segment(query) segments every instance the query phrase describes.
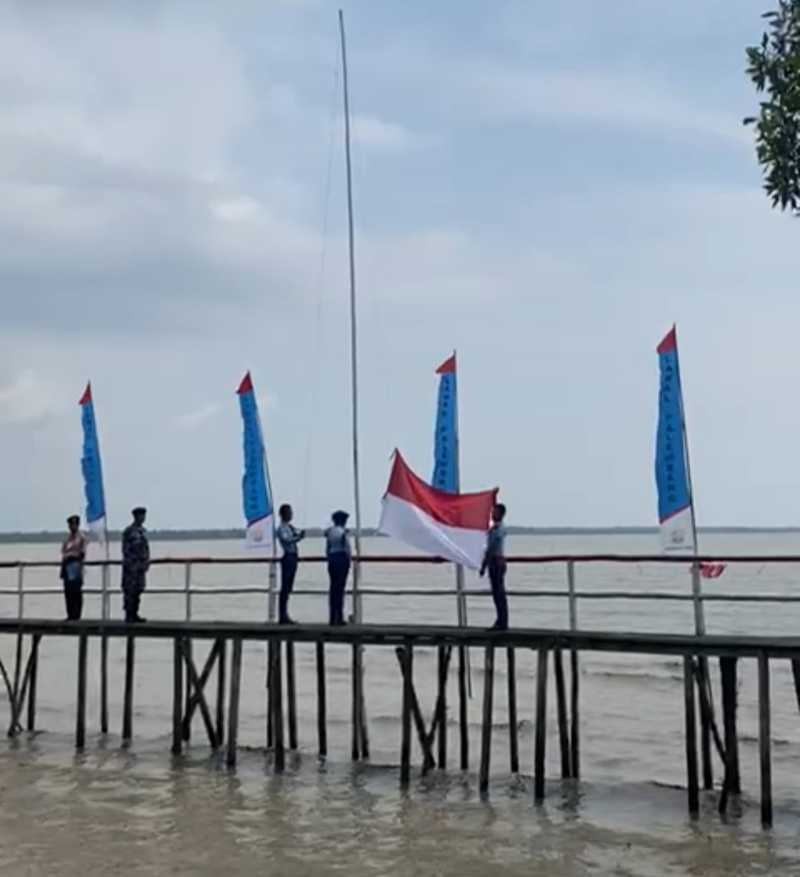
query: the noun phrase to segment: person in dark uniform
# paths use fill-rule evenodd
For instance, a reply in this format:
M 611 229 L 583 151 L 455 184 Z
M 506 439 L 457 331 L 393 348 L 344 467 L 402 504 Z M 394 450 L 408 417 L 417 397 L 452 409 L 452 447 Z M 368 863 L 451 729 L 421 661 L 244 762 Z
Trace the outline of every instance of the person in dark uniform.
M 332 513 L 332 526 L 325 531 L 326 551 L 330 584 L 329 595 L 329 621 L 331 625 L 344 625 L 344 602 L 346 586 L 351 564 L 351 548 L 346 527 L 349 516 L 347 512 L 340 510 Z
M 146 508 L 138 507 L 132 510 L 133 522 L 123 531 L 122 548 L 122 587 L 126 622 L 143 622 L 147 620 L 139 616 L 139 608 L 141 595 L 146 586 L 146 576 L 150 562 L 150 553 L 146 530 L 144 524 L 146 517 Z
M 279 510 L 280 525 L 277 530 L 277 536 L 283 550 L 283 554 L 281 558 L 281 588 L 279 600 L 279 624 L 294 624 L 288 613 L 288 607 L 289 597 L 292 591 L 299 560 L 297 544 L 305 537 L 305 530 L 298 530 L 292 525 L 293 513 L 291 505 L 283 503 Z
M 67 620 L 77 620 L 81 618 L 83 598 L 82 593 L 84 562 L 86 554 L 87 541 L 86 536 L 80 531 L 80 516 L 72 515 L 67 518 L 68 533 L 61 547 L 61 560 L 60 575 L 63 585 L 67 615 Z
M 497 502 L 492 511 L 492 525 L 488 533 L 486 550 L 480 572 L 482 578 L 488 570 L 496 613 L 496 621 L 492 629 L 503 630 L 508 629 L 508 603 L 505 587 L 506 563 L 504 546 L 506 534 L 504 522 L 506 514 L 506 505 Z

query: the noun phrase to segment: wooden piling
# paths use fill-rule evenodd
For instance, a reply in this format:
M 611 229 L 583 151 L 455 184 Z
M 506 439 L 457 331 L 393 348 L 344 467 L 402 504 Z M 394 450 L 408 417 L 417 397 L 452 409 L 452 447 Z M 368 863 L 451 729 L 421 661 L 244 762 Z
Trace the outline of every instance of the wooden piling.
M 126 638 L 126 659 L 124 689 L 123 708 L 122 740 L 123 744 L 127 744 L 132 738 L 133 689 L 134 681 L 135 639 L 132 635 Z
M 224 741 L 224 721 L 226 674 L 226 640 L 222 638 L 217 640 L 218 657 L 217 658 L 217 684 L 216 707 L 216 737 L 219 746 L 222 746 Z
M 297 719 L 296 686 L 294 642 L 286 641 L 287 685 L 287 699 L 288 721 L 289 749 L 293 751 L 298 750 Z
M 320 758 L 327 758 L 326 694 L 325 649 L 324 642 L 318 640 L 316 647 L 317 691 L 317 719 L 318 741 L 318 753 Z
M 274 669 L 275 660 L 274 655 L 275 641 L 271 639 L 267 642 L 266 653 L 266 689 L 267 699 L 266 732 L 266 746 L 268 750 L 273 748 L 274 742 L 274 730 L 273 726 L 274 716 L 273 693 L 273 685 L 272 676 Z
M 467 674 L 467 648 L 460 645 L 458 651 L 459 656 L 458 679 L 459 701 L 460 760 L 460 768 L 463 772 L 469 769 L 469 744 Z
M 437 704 L 437 720 L 438 724 L 437 731 L 437 765 L 440 770 L 446 769 L 447 761 L 447 682 L 449 663 L 449 653 L 445 646 L 439 646 L 437 656 L 438 681 Z
M 684 659 L 685 732 L 685 741 L 687 773 L 688 806 L 690 815 L 696 818 L 699 814 L 699 801 L 696 714 L 695 706 L 694 683 L 693 660 L 691 656 L 685 654 Z
M 434 720 L 434 727 L 430 737 L 426 732 L 425 723 L 415 690 L 412 677 L 411 682 L 410 702 L 412 719 L 416 729 L 419 742 L 423 752 L 423 774 L 435 767 L 436 763 L 432 750 L 433 733 L 438 723 L 438 714 Z M 409 676 L 410 672 L 407 662 L 407 653 L 403 647 L 397 647 L 395 651 L 404 681 Z
M 800 660 L 796 659 L 792 659 L 790 662 L 793 676 L 795 692 L 799 712 L 800 710 Z
M 481 750 L 479 773 L 479 792 L 484 795 L 488 792 L 489 784 L 493 707 L 494 669 L 494 646 L 488 645 L 485 650 L 484 679 L 484 689 L 482 723 Z
M 199 707 L 211 749 L 216 749 L 220 743 L 216 733 L 210 710 L 205 694 L 205 686 L 209 677 L 218 653 L 218 642 L 215 642 L 210 651 L 203 669 L 202 673 L 198 675 L 191 653 L 184 642 L 183 652 L 186 674 L 187 706 L 187 714 L 182 721 L 182 730 L 190 722 L 190 718 L 196 707 Z M 185 729 L 182 738 L 186 739 Z
M 580 735 L 579 712 L 579 657 L 577 649 L 570 649 L 571 675 L 571 714 L 570 737 L 570 759 L 573 778 L 578 779 L 580 775 Z
M 226 764 L 230 767 L 235 766 L 237 758 L 238 726 L 239 722 L 239 707 L 241 680 L 242 654 L 242 638 L 236 637 L 233 642 L 229 701 L 228 734 Z
M 284 728 L 283 713 L 283 681 L 282 660 L 283 644 L 281 640 L 276 640 L 273 653 L 274 659 L 272 674 L 273 727 L 274 741 L 274 768 L 276 772 L 282 772 L 285 766 Z
M 35 720 L 37 689 L 38 663 L 38 652 L 41 635 L 35 633 L 32 638 L 32 650 L 30 658 L 30 675 L 28 692 L 27 711 L 27 730 L 32 733 L 35 729 Z
M 768 828 L 772 826 L 773 817 L 771 767 L 771 718 L 769 664 L 767 653 L 760 653 L 758 659 L 759 734 L 761 802 L 761 818 L 763 827 Z
M 572 777 L 570 745 L 565 682 L 561 648 L 557 647 L 553 651 L 553 658 L 556 688 L 556 699 L 561 761 L 561 773 L 562 779 L 567 779 Z
M 725 773 L 723 785 L 718 807 L 720 814 L 725 814 L 729 794 L 741 794 L 736 720 L 737 704 L 737 659 L 733 657 L 719 657 L 720 668 L 724 737 L 725 763 Z
M 545 760 L 546 736 L 547 684 L 548 649 L 541 647 L 538 651 L 536 690 L 535 750 L 534 755 L 534 801 L 539 804 L 545 799 Z
M 79 638 L 78 649 L 78 677 L 76 731 L 76 748 L 83 749 L 85 745 L 86 711 L 86 689 L 88 636 L 82 633 Z
M 509 739 L 510 770 L 513 775 L 519 773 L 518 727 L 517 712 L 517 696 L 515 650 L 512 646 L 506 649 L 507 669 L 508 701 Z
M 400 782 L 402 787 L 407 787 L 410 781 L 411 729 L 411 705 L 413 690 L 413 647 L 409 639 L 404 646 L 406 654 L 404 660 L 405 671 L 402 675 L 403 683 L 403 688 L 401 726 L 401 755 Z
M 189 720 L 194 710 L 194 706 L 192 702 L 192 697 L 191 684 L 184 685 L 185 691 L 185 703 L 182 714 L 187 717 L 187 721 L 182 721 L 182 737 L 185 742 L 190 742 L 191 736 L 191 721 Z M 191 640 L 187 639 L 182 642 L 182 654 L 187 662 L 187 671 L 188 669 L 188 664 L 192 662 L 192 656 L 193 652 Z
M 702 699 L 700 700 L 701 708 L 700 714 L 701 736 L 701 745 L 703 780 L 704 790 L 712 790 L 714 786 L 713 780 L 712 731 L 713 707 L 711 703 L 710 678 L 707 658 L 702 656 L 697 659 L 698 685 L 702 688 L 710 707 L 705 707 Z
M 183 732 L 183 724 L 182 720 L 184 703 L 183 702 L 183 654 L 184 644 L 181 639 L 176 637 L 173 641 L 173 701 L 172 744 L 171 751 L 173 755 L 180 755 L 182 750 Z
M 353 644 L 352 653 L 352 676 L 351 699 L 351 757 L 353 761 L 358 761 L 361 756 L 361 733 L 362 729 L 361 712 L 362 698 L 361 685 L 363 678 L 359 647 Z
M 100 673 L 101 677 L 100 682 L 100 726 L 101 734 L 106 735 L 109 729 L 108 720 L 108 638 L 104 633 L 100 639 Z M 103 573 L 105 576 L 105 569 Z

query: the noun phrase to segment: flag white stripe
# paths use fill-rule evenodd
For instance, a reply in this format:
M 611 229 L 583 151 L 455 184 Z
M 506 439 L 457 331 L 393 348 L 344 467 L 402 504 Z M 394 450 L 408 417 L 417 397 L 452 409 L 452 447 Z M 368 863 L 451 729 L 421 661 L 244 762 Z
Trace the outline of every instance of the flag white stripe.
M 382 511 L 379 529 L 383 533 L 429 554 L 442 557 L 476 570 L 481 564 L 486 544 L 486 531 L 476 530 L 451 526 L 440 523 L 411 503 L 388 493 L 383 500 Z
M 245 542 L 245 548 L 266 551 L 272 552 L 273 548 L 274 528 L 274 515 L 269 515 L 246 527 Z
M 691 507 L 688 507 L 661 523 L 660 527 L 663 550 L 668 551 L 679 551 L 685 553 L 694 553 L 695 549 L 694 544 L 692 514 Z

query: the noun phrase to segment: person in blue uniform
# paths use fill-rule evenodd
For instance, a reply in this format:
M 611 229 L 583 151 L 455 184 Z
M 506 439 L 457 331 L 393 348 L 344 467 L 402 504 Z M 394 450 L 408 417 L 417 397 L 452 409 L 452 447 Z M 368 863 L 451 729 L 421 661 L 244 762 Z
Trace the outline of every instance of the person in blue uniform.
M 139 616 L 139 610 L 141 595 L 146 586 L 146 576 L 150 563 L 150 552 L 147 534 L 144 524 L 146 517 L 146 508 L 137 507 L 132 510 L 133 522 L 123 531 L 122 546 L 122 584 L 125 618 L 127 622 L 143 622 L 147 620 Z
M 347 512 L 339 510 L 332 513 L 332 526 L 325 531 L 327 561 L 330 584 L 329 593 L 329 621 L 331 625 L 344 625 L 344 601 L 347 581 L 350 569 L 352 553 L 348 533 L 346 527 L 349 516 Z
M 508 604 L 505 586 L 506 567 L 505 546 L 506 531 L 504 522 L 506 514 L 506 506 L 501 503 L 496 503 L 492 511 L 492 525 L 488 533 L 486 550 L 480 572 L 482 578 L 488 570 L 496 613 L 496 620 L 492 629 L 503 630 L 508 629 Z
M 294 624 L 288 613 L 289 598 L 292 591 L 299 561 L 298 544 L 305 536 L 305 531 L 296 529 L 292 524 L 293 510 L 290 504 L 282 504 L 279 509 L 280 524 L 277 530 L 277 536 L 283 551 L 281 559 L 281 587 L 279 599 L 279 624 Z

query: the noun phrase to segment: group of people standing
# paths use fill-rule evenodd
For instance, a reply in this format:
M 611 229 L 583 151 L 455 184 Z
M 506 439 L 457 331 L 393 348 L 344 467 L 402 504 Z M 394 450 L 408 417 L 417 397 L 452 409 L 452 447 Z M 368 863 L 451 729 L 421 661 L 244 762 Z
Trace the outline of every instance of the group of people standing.
M 133 521 L 122 533 L 122 580 L 125 620 L 132 623 L 146 621 L 139 614 L 141 596 L 146 586 L 146 576 L 150 563 L 150 550 L 145 526 L 146 508 L 138 507 L 132 510 Z M 351 565 L 352 551 L 347 527 L 348 513 L 338 509 L 331 515 L 331 526 L 324 532 L 329 580 L 329 623 L 336 626 L 345 624 L 344 607 L 346 587 Z M 487 546 L 480 572 L 482 578 L 488 571 L 496 612 L 494 629 L 505 630 L 508 626 L 508 607 L 505 589 L 506 562 L 505 555 L 505 506 L 497 503 L 492 510 L 492 524 L 487 537 Z M 61 549 L 61 572 L 68 620 L 81 619 L 83 572 L 87 545 L 86 536 L 80 531 L 80 516 L 72 515 L 67 520 L 68 532 Z M 288 611 L 299 562 L 298 544 L 305 538 L 305 531 L 293 526 L 293 509 L 288 503 L 280 507 L 277 537 L 282 549 L 281 566 L 281 586 L 279 598 L 279 624 L 295 624 Z

